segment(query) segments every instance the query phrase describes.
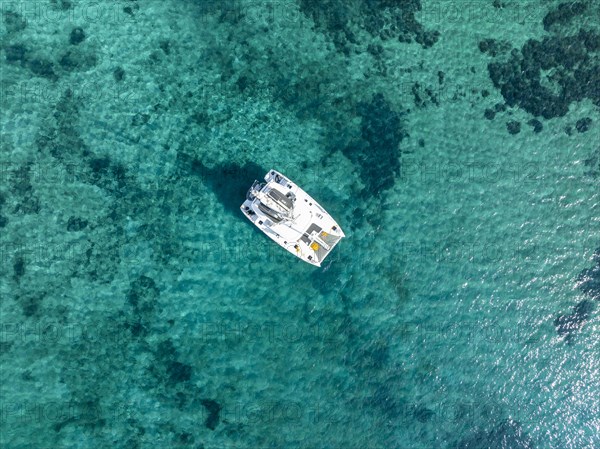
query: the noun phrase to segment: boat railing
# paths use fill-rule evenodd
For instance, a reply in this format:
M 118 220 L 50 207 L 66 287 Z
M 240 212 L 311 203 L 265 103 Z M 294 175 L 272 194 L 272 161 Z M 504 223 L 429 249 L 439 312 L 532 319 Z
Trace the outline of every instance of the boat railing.
M 266 185 L 263 183 L 258 182 L 256 179 L 248 191 L 246 197 L 247 200 L 253 200 L 255 197 L 255 192 L 258 192 L 262 190 L 262 188 Z

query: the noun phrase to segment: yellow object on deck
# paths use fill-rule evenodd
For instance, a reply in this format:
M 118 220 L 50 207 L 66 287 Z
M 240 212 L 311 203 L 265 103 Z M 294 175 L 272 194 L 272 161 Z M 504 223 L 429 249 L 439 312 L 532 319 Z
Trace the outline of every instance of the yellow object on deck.
M 324 230 L 321 234 L 323 237 L 327 237 L 328 236 L 327 232 L 324 232 Z
M 316 251 L 320 248 L 319 247 L 318 243 L 314 242 L 309 246 L 315 251 Z

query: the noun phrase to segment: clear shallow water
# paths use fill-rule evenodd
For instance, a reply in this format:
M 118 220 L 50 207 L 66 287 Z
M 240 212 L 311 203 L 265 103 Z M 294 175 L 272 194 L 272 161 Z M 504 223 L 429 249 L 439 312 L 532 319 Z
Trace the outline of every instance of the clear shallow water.
M 2 5 L 2 226 L 1 447 L 93 447 L 488 448 L 591 448 L 599 446 L 599 392 L 598 312 L 574 308 L 583 301 L 597 300 L 597 275 L 592 254 L 599 245 L 598 182 L 598 103 L 593 91 L 563 83 L 598 65 L 593 35 L 598 11 L 590 2 L 567 12 L 556 3 L 422 4 L 412 23 L 409 8 L 399 11 L 382 2 L 312 6 L 308 3 L 230 4 L 137 1 L 99 8 L 83 2 L 39 3 L 40 10 Z M 304 186 L 340 221 L 348 236 L 320 270 L 290 259 L 246 222 L 237 209 L 249 184 L 273 166 Z M 543 43 L 542 60 L 567 62 L 534 64 L 530 80 L 512 72 L 510 49 L 533 60 L 525 46 L 530 39 Z M 543 99 L 534 82 L 536 69 L 550 93 L 563 86 L 563 97 Z M 487 66 L 500 63 L 501 76 Z M 534 133 L 533 117 L 544 126 Z

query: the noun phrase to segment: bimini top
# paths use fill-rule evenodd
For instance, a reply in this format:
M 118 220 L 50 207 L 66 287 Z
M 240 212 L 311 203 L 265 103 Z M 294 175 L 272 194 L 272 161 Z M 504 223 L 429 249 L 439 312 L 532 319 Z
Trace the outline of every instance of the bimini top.
M 265 183 L 254 182 L 250 188 L 241 209 L 245 216 L 274 241 L 294 255 L 308 263 L 319 266 L 337 244 L 345 235 L 337 223 L 316 201 L 297 185 L 277 171 L 271 169 L 265 176 Z

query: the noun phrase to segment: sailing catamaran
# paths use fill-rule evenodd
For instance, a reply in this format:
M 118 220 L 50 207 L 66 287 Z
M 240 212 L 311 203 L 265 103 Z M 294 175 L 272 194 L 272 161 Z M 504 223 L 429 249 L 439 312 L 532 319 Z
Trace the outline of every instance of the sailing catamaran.
M 254 182 L 248 191 L 246 199 L 240 207 L 245 216 L 270 238 L 291 253 L 308 263 L 319 266 L 345 234 L 337 223 L 317 202 L 302 189 L 290 180 L 275 170 L 270 170 L 265 176 L 265 183 Z

